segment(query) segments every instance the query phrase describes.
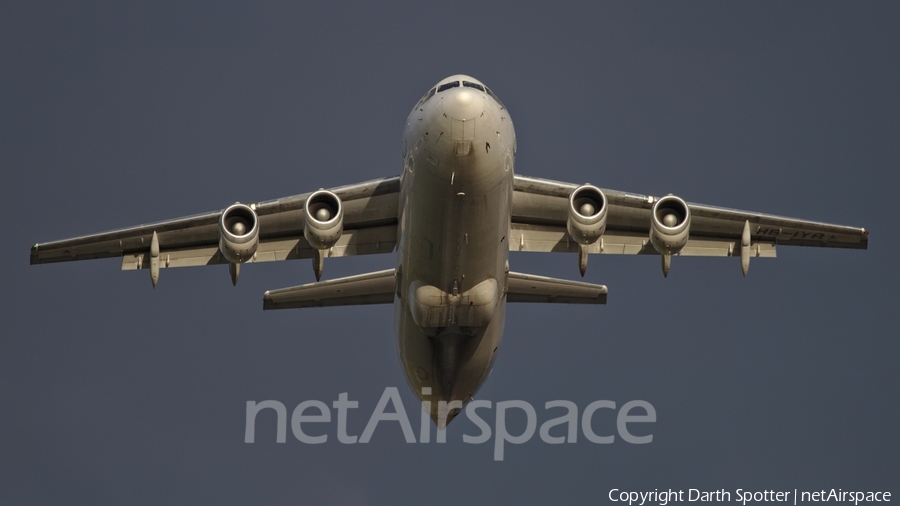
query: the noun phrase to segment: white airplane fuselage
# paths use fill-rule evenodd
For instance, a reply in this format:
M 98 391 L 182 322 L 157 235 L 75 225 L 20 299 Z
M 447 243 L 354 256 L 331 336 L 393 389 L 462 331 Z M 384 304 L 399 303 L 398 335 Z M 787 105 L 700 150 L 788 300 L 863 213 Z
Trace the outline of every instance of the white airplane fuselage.
M 442 404 L 438 401 L 469 401 L 490 373 L 503 333 L 509 249 L 508 242 L 516 140 L 513 125 L 506 109 L 480 82 L 468 76 L 456 75 L 443 80 L 410 112 L 403 137 L 404 168 L 401 179 L 397 267 L 397 293 L 395 297 L 395 328 L 401 361 L 412 390 L 423 400 L 431 400 L 431 416 L 440 426 L 459 412 L 459 405 Z M 442 85 L 456 81 L 459 85 L 438 92 Z

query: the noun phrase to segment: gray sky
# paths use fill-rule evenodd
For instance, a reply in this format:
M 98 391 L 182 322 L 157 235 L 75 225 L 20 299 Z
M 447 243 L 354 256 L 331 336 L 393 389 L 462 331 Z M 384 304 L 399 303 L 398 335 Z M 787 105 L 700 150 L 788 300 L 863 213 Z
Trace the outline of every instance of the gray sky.
M 897 161 L 900 157 L 900 18 L 897 3 L 601 3 L 536 5 L 471 3 L 350 5 L 322 8 L 272 4 L 153 2 L 142 5 L 5 2 L 0 9 L 0 190 L 8 249 L 0 306 L 0 504 L 399 503 L 511 502 L 597 504 L 613 488 L 636 490 L 704 488 L 889 490 L 896 495 L 900 456 L 898 390 Z M 651 445 L 570 443 L 507 445 L 503 462 L 492 461 L 492 444 L 464 445 L 461 435 L 479 432 L 464 416 L 450 426 L 447 444 L 405 444 L 396 424 L 381 425 L 369 444 L 339 445 L 332 422 L 324 445 L 275 444 L 273 418 L 259 418 L 256 444 L 243 443 L 245 401 L 275 399 L 292 408 L 308 398 L 330 403 L 345 391 L 361 405 L 350 417 L 350 432 L 359 435 L 385 387 L 398 386 L 417 431 L 418 411 L 396 355 L 390 307 L 262 312 L 262 292 L 314 280 L 308 261 L 246 266 L 235 289 L 224 267 L 164 270 L 155 291 L 146 272 L 120 272 L 116 259 L 29 267 L 26 249 L 32 244 L 293 194 L 399 173 L 403 120 L 420 96 L 438 80 L 453 73 L 472 74 L 495 90 L 510 110 L 519 137 L 516 172 L 648 194 L 674 193 L 691 201 L 869 228 L 869 251 L 780 248 L 779 258 L 752 261 L 748 279 L 741 279 L 738 259 L 675 258 L 667 280 L 656 258 L 593 257 L 585 280 L 610 287 L 606 307 L 511 306 L 498 361 L 478 398 L 496 401 L 523 399 L 537 406 L 539 423 L 555 415 L 543 410 L 546 401 L 647 400 L 658 412 Z M 517 254 L 510 259 L 513 270 L 578 279 L 575 255 Z M 326 261 L 326 279 L 392 266 L 392 256 Z M 510 430 L 519 431 L 525 418 L 512 416 Z

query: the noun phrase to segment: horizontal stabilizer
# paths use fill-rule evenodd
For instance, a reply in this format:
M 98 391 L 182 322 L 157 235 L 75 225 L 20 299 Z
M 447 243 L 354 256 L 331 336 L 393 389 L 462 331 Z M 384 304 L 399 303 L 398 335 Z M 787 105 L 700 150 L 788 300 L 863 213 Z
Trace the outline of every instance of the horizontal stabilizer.
M 572 304 L 606 304 L 608 290 L 606 286 L 521 273 L 509 272 L 507 302 L 557 303 Z
M 393 304 L 395 287 L 395 269 L 389 269 L 370 273 L 264 292 L 264 310 L 298 308 L 377 304 Z

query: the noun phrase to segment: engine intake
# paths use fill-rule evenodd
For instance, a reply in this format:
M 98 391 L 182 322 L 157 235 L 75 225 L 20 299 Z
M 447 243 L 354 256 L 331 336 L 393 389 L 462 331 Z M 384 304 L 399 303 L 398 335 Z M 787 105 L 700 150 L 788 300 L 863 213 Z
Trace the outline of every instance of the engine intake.
M 219 247 L 221 252 L 230 263 L 241 263 L 253 257 L 256 252 L 259 241 L 259 222 L 256 212 L 250 207 L 243 204 L 237 203 L 224 210 L 219 219 L 219 230 L 220 234 Z
M 304 235 L 311 246 L 319 250 L 324 250 L 333 246 L 341 236 L 343 228 L 343 210 L 340 198 L 333 193 L 325 190 L 319 190 L 308 197 L 304 204 L 303 210 L 304 216 Z
M 689 207 L 685 201 L 678 197 L 672 195 L 668 195 L 657 200 L 653 206 L 651 212 L 650 241 L 656 250 L 663 255 L 675 254 L 681 251 L 688 241 L 691 217 Z
M 590 185 L 586 184 L 577 188 L 570 194 L 568 210 L 567 229 L 571 238 L 579 244 L 586 245 L 595 243 L 605 231 L 608 211 L 607 198 L 600 189 Z

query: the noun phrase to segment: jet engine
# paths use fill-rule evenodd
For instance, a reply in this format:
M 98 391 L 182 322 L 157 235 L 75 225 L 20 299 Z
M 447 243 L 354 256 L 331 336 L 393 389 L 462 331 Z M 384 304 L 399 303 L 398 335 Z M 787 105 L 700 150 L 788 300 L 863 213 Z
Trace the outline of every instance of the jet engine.
M 324 250 L 333 246 L 341 236 L 343 228 L 343 210 L 340 198 L 333 193 L 325 190 L 319 190 L 308 197 L 304 204 L 303 210 L 304 216 L 304 235 L 311 246 L 318 250 Z
M 225 210 L 221 215 L 219 221 L 219 249 L 226 259 L 233 264 L 241 263 L 253 257 L 256 252 L 259 241 L 259 222 L 256 212 L 250 207 L 244 204 L 236 203 Z
M 657 200 L 653 206 L 651 212 L 650 241 L 656 250 L 661 254 L 666 256 L 680 252 L 688 241 L 691 217 L 689 207 L 685 201 L 672 195 L 668 195 Z
M 606 197 L 601 190 L 591 185 L 586 184 L 579 187 L 570 194 L 568 210 L 567 229 L 570 236 L 577 243 L 583 245 L 593 244 L 598 240 L 605 230 L 608 211 L 607 201 Z

